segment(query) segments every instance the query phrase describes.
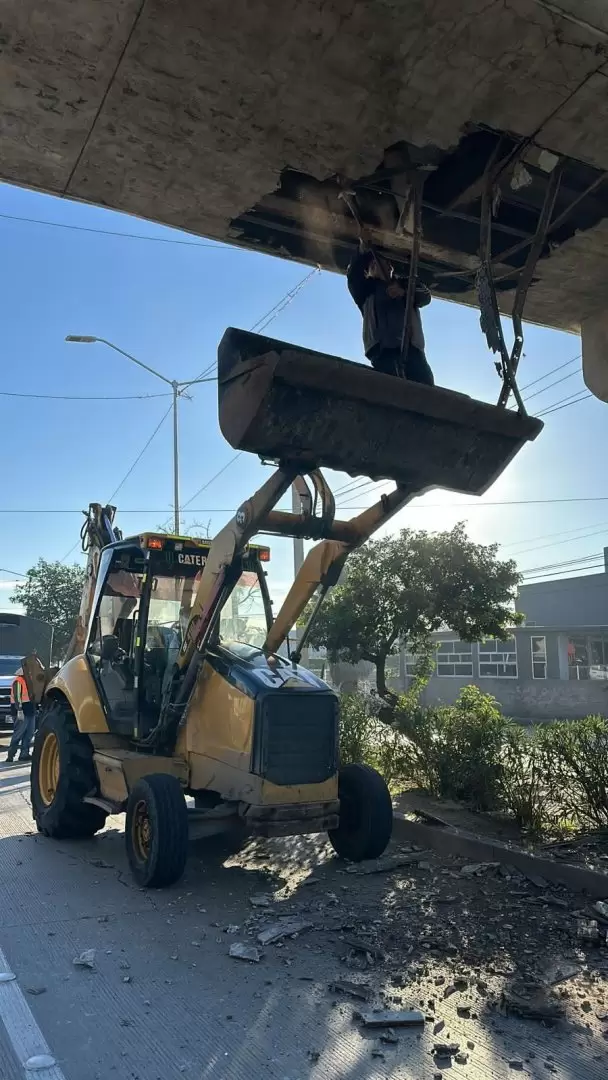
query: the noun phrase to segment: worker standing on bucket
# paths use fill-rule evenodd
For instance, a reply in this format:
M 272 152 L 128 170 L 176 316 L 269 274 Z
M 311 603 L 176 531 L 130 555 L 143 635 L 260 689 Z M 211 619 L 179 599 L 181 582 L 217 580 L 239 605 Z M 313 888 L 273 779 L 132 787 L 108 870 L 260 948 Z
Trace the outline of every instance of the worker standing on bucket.
M 425 356 L 425 345 L 420 309 L 431 302 L 431 293 L 420 281 L 416 282 L 408 334 L 406 324 L 407 282 L 396 277 L 389 263 L 374 253 L 369 247 L 367 230 L 362 230 L 360 248 L 348 267 L 347 276 L 349 290 L 363 317 L 363 340 L 366 355 L 375 370 L 387 374 L 398 375 L 419 383 L 434 386 L 433 374 Z

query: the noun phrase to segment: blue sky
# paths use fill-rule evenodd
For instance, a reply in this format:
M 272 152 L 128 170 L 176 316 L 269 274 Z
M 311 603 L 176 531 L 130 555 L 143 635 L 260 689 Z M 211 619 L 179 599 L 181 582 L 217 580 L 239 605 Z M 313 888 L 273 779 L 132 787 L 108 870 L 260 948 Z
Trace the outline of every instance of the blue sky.
M 0 185 L 1 285 L 4 311 L 0 330 L 3 359 L 0 389 L 4 392 L 77 395 L 159 394 L 164 385 L 104 346 L 65 344 L 67 333 L 104 336 L 173 379 L 193 378 L 214 361 L 218 341 L 227 325 L 249 327 L 305 275 L 306 267 L 226 246 L 202 244 L 192 237 L 133 217 Z M 1 396 L 0 409 L 4 470 L 1 522 L 0 566 L 23 573 L 40 557 L 62 558 L 76 541 L 82 518 L 70 512 L 109 498 L 170 404 L 170 398 L 123 401 L 30 400 Z M 474 508 L 460 505 L 472 501 L 446 493 L 431 493 L 402 512 L 390 529 L 408 524 L 437 530 L 464 518 L 474 539 L 499 542 L 526 569 L 601 552 L 605 535 L 583 536 L 608 524 L 608 502 L 492 507 L 495 501 L 601 496 L 605 494 L 606 405 L 590 399 L 548 415 L 543 435 L 524 450 L 492 489 Z M 500 385 L 473 310 L 437 300 L 425 312 L 426 350 L 438 383 L 489 401 L 496 399 Z M 268 330 L 277 337 L 356 360 L 363 359 L 359 317 L 340 275 L 316 274 Z M 218 431 L 215 384 L 200 385 L 181 408 L 181 496 L 184 503 L 234 455 Z M 171 515 L 171 427 L 169 418 L 116 497 L 120 524 L 127 533 L 155 527 Z M 267 472 L 251 457 L 243 454 L 184 513 L 185 531 L 195 521 L 210 522 L 212 533 L 222 526 L 239 503 L 261 483 Z M 523 386 L 581 352 L 578 337 L 528 326 L 519 383 Z M 584 387 L 578 363 L 551 377 L 577 373 L 530 401 L 530 411 L 546 407 Z M 271 579 L 278 594 L 284 593 L 292 569 L 288 543 L 274 540 Z M 185 242 L 153 242 L 13 220 L 13 216 Z M 0 607 L 6 607 L 13 575 L 0 573 Z M 344 501 L 348 507 L 362 507 L 372 496 L 354 495 Z M 53 511 L 42 514 L 22 513 L 31 509 Z M 337 487 L 349 479 L 335 477 Z

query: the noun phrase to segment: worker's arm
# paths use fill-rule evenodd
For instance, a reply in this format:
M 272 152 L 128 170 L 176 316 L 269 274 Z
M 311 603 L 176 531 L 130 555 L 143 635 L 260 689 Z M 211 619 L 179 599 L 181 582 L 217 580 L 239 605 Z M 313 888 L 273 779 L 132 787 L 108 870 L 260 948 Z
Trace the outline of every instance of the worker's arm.
M 13 690 L 15 703 L 19 709 L 22 704 L 22 698 L 23 694 L 22 685 L 19 679 L 16 679 L 14 683 L 14 688 Z
M 353 258 L 350 263 L 347 270 L 347 280 L 350 293 L 358 307 L 362 310 L 363 306 L 373 287 L 372 280 L 365 275 L 373 256 L 370 251 L 359 251 Z

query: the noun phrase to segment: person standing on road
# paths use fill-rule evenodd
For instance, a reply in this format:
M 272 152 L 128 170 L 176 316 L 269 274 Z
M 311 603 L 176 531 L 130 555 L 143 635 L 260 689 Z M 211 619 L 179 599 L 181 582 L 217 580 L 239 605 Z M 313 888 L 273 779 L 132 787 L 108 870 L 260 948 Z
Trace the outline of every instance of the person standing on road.
M 35 708 L 34 703 L 30 701 L 26 681 L 23 675 L 23 669 L 19 668 L 15 676 L 11 689 L 10 697 L 11 709 L 14 719 L 14 729 L 7 755 L 7 762 L 12 762 L 18 749 L 20 750 L 18 761 L 30 761 L 31 759 L 29 751 L 35 728 Z

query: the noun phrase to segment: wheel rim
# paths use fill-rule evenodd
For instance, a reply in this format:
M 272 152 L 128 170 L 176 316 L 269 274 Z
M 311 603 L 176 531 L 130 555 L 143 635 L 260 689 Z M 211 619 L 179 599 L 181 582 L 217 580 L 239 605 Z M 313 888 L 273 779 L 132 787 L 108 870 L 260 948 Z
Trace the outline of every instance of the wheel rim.
M 136 805 L 134 810 L 132 822 L 132 836 L 133 848 L 139 861 L 144 862 L 148 859 L 151 843 L 151 826 L 146 801 L 140 800 Z
M 54 732 L 49 732 L 45 737 L 41 750 L 38 773 L 40 795 L 45 805 L 50 806 L 54 799 L 58 786 L 60 771 L 60 756 L 58 739 Z

